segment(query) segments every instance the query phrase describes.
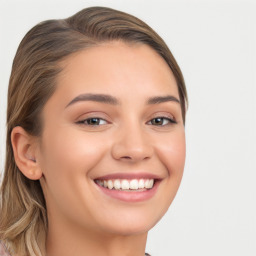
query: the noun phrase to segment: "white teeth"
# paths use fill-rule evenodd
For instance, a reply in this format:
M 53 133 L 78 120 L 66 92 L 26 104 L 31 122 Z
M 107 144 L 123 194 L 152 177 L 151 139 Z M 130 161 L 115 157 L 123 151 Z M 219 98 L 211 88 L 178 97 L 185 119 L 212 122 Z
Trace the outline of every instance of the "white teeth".
M 145 186 L 144 180 L 142 178 L 141 180 L 140 178 L 139 183 L 138 185 L 140 189 L 143 189 Z
M 145 188 L 149 188 L 149 180 L 146 180 L 145 183 Z
M 108 189 L 112 189 L 114 186 L 112 180 L 108 180 L 107 184 L 108 182 Z
M 155 180 L 149 179 L 151 180 L 146 180 L 145 184 L 145 188 L 149 189 L 153 187 L 154 181 Z
M 149 188 L 152 188 L 154 184 L 154 180 L 152 179 L 149 180 L 149 186 L 148 184 Z
M 139 188 L 139 184 L 138 180 L 134 179 L 130 181 L 130 189 L 138 190 L 137 189 Z
M 121 187 L 123 190 L 128 189 L 130 188 L 128 180 L 122 180 L 121 185 Z
M 114 180 L 114 188 L 116 189 L 120 189 L 121 188 L 121 184 L 120 180 Z
M 136 190 L 140 189 L 141 190 L 146 189 L 150 189 L 153 187 L 154 183 L 154 179 L 134 179 L 130 180 L 124 179 L 115 179 L 113 180 L 96 180 L 96 183 L 103 187 L 110 189 L 121 190 Z

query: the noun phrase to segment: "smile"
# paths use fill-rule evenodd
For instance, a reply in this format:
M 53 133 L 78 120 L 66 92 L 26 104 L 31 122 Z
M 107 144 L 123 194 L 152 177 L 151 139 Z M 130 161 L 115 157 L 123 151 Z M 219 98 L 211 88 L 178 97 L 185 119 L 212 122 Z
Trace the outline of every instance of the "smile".
M 100 186 L 108 189 L 111 190 L 130 191 L 130 192 L 135 191 L 144 191 L 148 189 L 152 189 L 154 185 L 154 179 L 134 179 L 130 180 L 124 179 L 110 179 L 108 180 L 96 180 L 95 182 Z
M 109 198 L 116 200 L 120 200 L 128 203 L 132 203 L 146 201 L 152 198 L 157 192 L 159 185 L 163 179 L 152 174 L 138 173 L 137 174 L 131 173 L 130 174 L 124 173 L 117 173 L 101 177 L 97 177 L 99 178 L 94 179 L 94 183 L 96 184 L 99 191 Z

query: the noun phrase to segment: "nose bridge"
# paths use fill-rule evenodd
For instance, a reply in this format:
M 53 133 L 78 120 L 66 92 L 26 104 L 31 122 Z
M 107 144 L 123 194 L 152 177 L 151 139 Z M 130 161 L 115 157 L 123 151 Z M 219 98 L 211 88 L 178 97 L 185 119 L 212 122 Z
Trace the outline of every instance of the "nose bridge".
M 153 152 L 153 148 L 151 144 L 150 145 L 150 140 L 148 135 L 142 124 L 135 120 L 129 121 L 127 120 L 126 122 L 121 124 L 118 129 L 113 146 L 112 151 L 113 157 L 116 159 L 135 161 L 139 161 L 145 159 L 150 158 Z

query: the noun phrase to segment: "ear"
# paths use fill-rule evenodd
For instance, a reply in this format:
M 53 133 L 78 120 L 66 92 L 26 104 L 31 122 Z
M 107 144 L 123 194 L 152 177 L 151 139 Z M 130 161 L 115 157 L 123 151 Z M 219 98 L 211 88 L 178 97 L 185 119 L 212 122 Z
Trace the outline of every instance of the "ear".
M 22 127 L 18 126 L 14 128 L 13 129 L 11 135 L 12 148 L 13 148 L 14 155 L 15 161 L 20 171 L 29 179 L 33 180 L 37 180 L 41 178 L 42 176 L 42 172 L 40 168 L 39 164 L 36 158 L 37 151 L 38 145 L 39 147 L 38 142 L 35 137 L 32 136 L 27 133 Z

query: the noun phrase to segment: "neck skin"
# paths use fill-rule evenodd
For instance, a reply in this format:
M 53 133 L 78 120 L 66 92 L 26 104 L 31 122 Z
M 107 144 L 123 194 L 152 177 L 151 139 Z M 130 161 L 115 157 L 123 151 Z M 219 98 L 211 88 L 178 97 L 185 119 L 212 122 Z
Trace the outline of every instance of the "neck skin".
M 49 221 L 49 226 L 46 244 L 46 256 L 67 256 L 74 255 L 117 256 L 123 255 L 124 256 L 145 256 L 145 251 L 147 236 L 147 232 L 145 233 L 134 235 L 125 235 L 105 234 L 101 232 L 97 232 L 89 230 L 85 230 L 80 227 L 76 227 L 73 225 L 57 225 L 56 221 L 53 226 Z

